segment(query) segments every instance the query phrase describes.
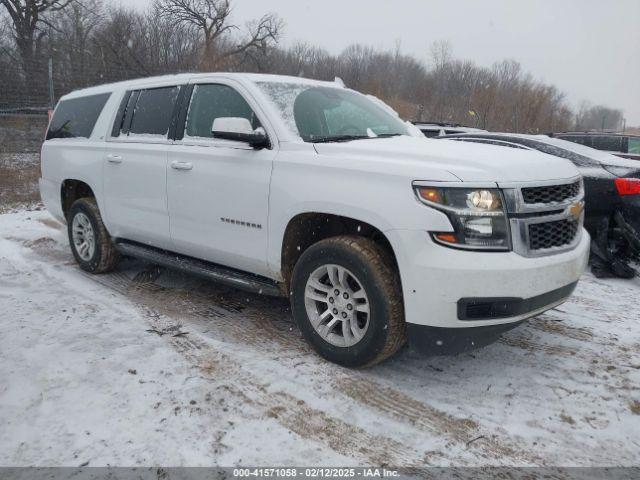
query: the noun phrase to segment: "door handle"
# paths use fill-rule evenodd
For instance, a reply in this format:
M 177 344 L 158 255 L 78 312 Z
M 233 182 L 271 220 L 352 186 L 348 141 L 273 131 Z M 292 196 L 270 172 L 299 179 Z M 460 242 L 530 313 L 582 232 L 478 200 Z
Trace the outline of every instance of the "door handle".
M 116 164 L 122 163 L 123 158 L 120 155 L 108 154 L 107 157 L 108 162 Z
M 189 162 L 188 162 L 175 161 L 171 162 L 171 167 L 176 170 L 190 170 L 193 168 L 193 164 Z

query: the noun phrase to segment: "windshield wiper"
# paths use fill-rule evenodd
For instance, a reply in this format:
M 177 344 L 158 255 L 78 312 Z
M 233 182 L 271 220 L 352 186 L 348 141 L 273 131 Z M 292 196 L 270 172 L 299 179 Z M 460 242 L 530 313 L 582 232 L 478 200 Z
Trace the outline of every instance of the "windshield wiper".
M 310 142 L 315 143 L 345 142 L 348 141 L 365 139 L 372 138 L 365 135 L 336 135 L 332 136 L 318 137 L 310 140 Z
M 315 138 L 310 140 L 310 142 L 315 143 L 343 142 L 355 140 L 373 139 L 380 138 L 387 138 L 404 135 L 400 133 L 382 133 L 374 136 L 364 135 L 339 135 L 320 137 Z

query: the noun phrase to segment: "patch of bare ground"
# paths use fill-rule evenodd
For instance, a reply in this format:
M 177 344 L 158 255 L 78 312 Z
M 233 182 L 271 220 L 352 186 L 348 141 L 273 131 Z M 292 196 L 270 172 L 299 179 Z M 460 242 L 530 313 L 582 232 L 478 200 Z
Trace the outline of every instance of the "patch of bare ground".
M 570 326 L 560 320 L 556 320 L 547 316 L 542 315 L 529 323 L 531 328 L 556 335 L 567 337 L 576 340 L 586 342 L 590 342 L 594 340 L 594 335 L 590 328 Z
M 8 212 L 22 206 L 32 206 L 37 204 L 40 200 L 38 181 L 40 174 L 39 164 L 30 162 L 14 162 L 13 157 L 6 154 L 0 154 L 0 214 Z

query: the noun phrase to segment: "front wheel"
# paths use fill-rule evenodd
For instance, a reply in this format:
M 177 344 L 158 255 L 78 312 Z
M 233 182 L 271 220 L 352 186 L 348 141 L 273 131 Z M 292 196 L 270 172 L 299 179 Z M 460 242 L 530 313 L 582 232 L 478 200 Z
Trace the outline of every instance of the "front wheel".
M 390 255 L 374 242 L 364 237 L 340 236 L 318 242 L 305 251 L 295 266 L 292 278 L 291 298 L 294 317 L 302 333 L 315 350 L 325 359 L 347 367 L 365 367 L 381 362 L 398 351 L 406 341 L 406 333 L 399 276 Z
M 104 225 L 101 216 L 98 206 L 94 198 L 82 198 L 75 201 L 72 205 L 68 217 L 68 235 L 72 252 L 79 266 L 84 270 L 94 274 L 105 273 L 114 269 L 120 258 Z

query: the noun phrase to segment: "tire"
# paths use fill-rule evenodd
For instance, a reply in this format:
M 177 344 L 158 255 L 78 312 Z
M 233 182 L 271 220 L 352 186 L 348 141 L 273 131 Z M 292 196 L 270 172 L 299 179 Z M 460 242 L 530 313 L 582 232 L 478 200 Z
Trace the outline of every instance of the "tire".
M 291 300 L 294 319 L 305 338 L 319 355 L 332 362 L 347 367 L 365 367 L 375 365 L 396 353 L 406 343 L 406 328 L 399 275 L 392 259 L 380 246 L 367 238 L 355 236 L 339 236 L 320 241 L 308 248 L 302 255 L 294 267 L 291 285 Z M 335 277 L 342 275 L 342 281 Z
M 94 274 L 106 273 L 114 269 L 120 260 L 120 256 L 113 244 L 110 236 L 103 223 L 98 206 L 94 198 L 82 198 L 75 201 L 71 207 L 67 218 L 69 242 L 73 254 L 81 269 Z M 74 228 L 76 233 L 74 238 Z M 84 233 L 79 233 L 80 229 Z

